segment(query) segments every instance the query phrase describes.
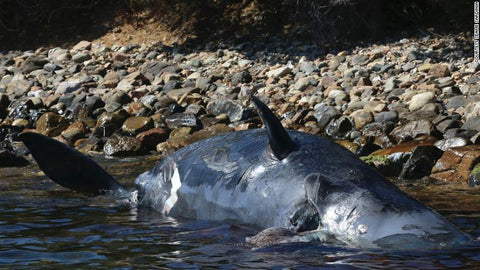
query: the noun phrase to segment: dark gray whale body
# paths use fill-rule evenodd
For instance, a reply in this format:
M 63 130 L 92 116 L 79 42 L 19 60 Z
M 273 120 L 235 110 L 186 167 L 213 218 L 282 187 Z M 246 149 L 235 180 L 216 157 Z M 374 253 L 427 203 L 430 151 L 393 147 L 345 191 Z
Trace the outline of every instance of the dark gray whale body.
M 389 181 L 380 175 L 347 150 L 330 140 L 301 132 L 285 131 L 278 120 L 264 104 L 252 97 L 267 128 L 222 134 L 184 147 L 158 163 L 155 167 L 139 176 L 135 182 L 136 191 L 128 191 L 91 160 L 72 149 L 52 139 L 33 133 L 24 133 L 19 137 L 31 151 L 43 171 L 54 181 L 71 189 L 90 194 L 112 194 L 117 197 L 135 201 L 137 205 L 151 207 L 169 216 L 209 220 L 222 220 L 252 224 L 266 228 L 280 227 L 291 232 L 293 236 L 284 241 L 324 241 L 332 238 L 345 245 L 357 248 L 428 249 L 447 248 L 468 243 L 470 239 L 444 218 L 401 191 Z

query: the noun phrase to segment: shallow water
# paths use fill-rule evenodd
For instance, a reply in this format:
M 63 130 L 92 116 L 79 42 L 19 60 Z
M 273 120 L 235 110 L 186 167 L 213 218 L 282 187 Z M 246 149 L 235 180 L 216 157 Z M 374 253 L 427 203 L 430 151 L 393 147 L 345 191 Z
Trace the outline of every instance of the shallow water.
M 100 267 L 121 269 L 138 268 L 154 269 L 175 268 L 187 269 L 214 268 L 232 269 L 243 268 L 301 268 L 380 269 L 411 269 L 480 268 L 480 245 L 474 245 L 455 250 L 402 252 L 384 251 L 362 251 L 315 244 L 289 244 L 254 250 L 243 245 L 244 238 L 256 233 L 258 229 L 247 226 L 202 221 L 182 220 L 164 217 L 148 209 L 130 209 L 120 206 L 110 199 L 102 198 L 91 198 L 71 192 L 53 183 L 40 173 L 35 164 L 24 168 L 0 169 L 0 268 L 56 268 L 67 265 L 75 268 Z M 438 211 L 475 239 L 480 237 L 480 189 L 463 188 L 448 186 L 430 186 L 426 187 L 402 187 L 409 193 Z M 156 159 L 151 157 L 131 159 L 112 159 L 96 158 L 99 163 L 124 184 L 131 187 L 135 176 L 155 165 Z

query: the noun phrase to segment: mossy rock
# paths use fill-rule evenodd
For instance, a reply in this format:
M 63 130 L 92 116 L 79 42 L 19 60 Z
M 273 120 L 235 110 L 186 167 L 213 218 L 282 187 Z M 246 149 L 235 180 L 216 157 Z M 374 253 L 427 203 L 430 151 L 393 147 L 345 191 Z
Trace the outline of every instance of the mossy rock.
M 474 187 L 479 187 L 480 185 L 480 163 L 473 168 L 473 169 L 470 174 L 470 178 L 469 176 L 468 181 L 469 186 Z

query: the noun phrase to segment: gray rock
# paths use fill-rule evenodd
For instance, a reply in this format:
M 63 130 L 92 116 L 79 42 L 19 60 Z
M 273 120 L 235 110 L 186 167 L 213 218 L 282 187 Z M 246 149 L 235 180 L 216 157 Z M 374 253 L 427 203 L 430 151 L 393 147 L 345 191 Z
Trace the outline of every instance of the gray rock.
M 193 113 L 175 113 L 175 114 L 168 116 L 165 120 L 165 122 L 168 128 L 173 129 L 180 127 L 190 127 L 194 129 L 200 129 L 202 124 L 201 123 L 196 117 Z
M 234 101 L 229 99 L 219 99 L 210 101 L 207 105 L 207 112 L 215 115 L 226 114 L 229 116 L 230 121 L 235 122 L 247 119 L 257 114 L 252 108 L 246 108 Z
M 74 55 L 73 54 L 72 60 L 76 63 L 82 63 L 86 61 L 91 59 L 92 58 L 90 54 L 85 53 L 81 52 L 79 52 Z
M 472 117 L 468 119 L 462 127 L 462 129 L 467 130 L 480 131 L 480 117 L 476 116 L 477 117 Z
M 318 70 L 314 65 L 307 61 L 301 61 L 299 65 L 299 69 L 307 75 L 309 75 L 314 72 L 318 71 Z
M 25 74 L 27 74 L 35 70 L 39 69 L 43 69 L 43 66 L 49 62 L 48 60 L 40 56 L 32 55 L 33 56 L 29 56 L 22 64 L 19 69 Z
M 368 59 L 368 56 L 363 54 L 356 54 L 358 55 L 354 55 L 351 60 L 351 64 L 354 66 L 367 64 L 366 63 Z
M 457 108 L 466 106 L 467 104 L 466 98 L 463 96 L 455 96 L 448 99 L 447 98 L 446 104 L 446 108 L 449 109 L 457 109 Z
M 14 77 L 11 81 L 7 87 L 6 91 L 7 95 L 13 95 L 18 97 L 23 96 L 29 91 L 33 84 L 30 80 L 27 80 L 21 77 L 14 76 Z
M 287 74 L 291 73 L 292 69 L 290 67 L 286 66 L 283 66 L 269 71 L 265 74 L 269 77 L 278 78 L 286 75 Z
M 376 122 L 383 122 L 381 123 L 390 122 L 397 123 L 399 120 L 398 113 L 395 111 L 383 111 L 385 112 L 381 112 L 375 115 L 374 118 Z
M 143 64 L 140 68 L 140 71 L 143 75 L 147 79 L 152 83 L 154 82 L 155 78 L 159 77 L 162 73 L 163 69 L 170 65 L 169 63 L 157 61 L 153 61 L 151 62 L 147 62 Z
M 317 120 L 318 124 L 321 128 L 325 129 L 330 122 L 332 120 L 338 118 L 342 115 L 342 113 L 334 107 L 328 105 L 324 103 L 319 103 L 321 104 L 317 104 L 314 108 L 314 116 Z
M 441 89 L 442 88 L 450 86 L 453 86 L 455 83 L 452 77 L 446 77 L 438 79 L 438 85 Z
M 398 142 L 407 141 L 415 138 L 421 135 L 434 135 L 437 131 L 434 125 L 430 121 L 424 120 L 416 120 L 408 123 L 395 128 L 391 133 L 391 134 Z
M 235 86 L 242 83 L 248 83 L 252 81 L 252 77 L 248 71 L 244 71 L 236 73 L 231 77 L 231 84 Z
M 70 79 L 72 80 L 62 82 L 58 85 L 55 91 L 55 94 L 58 95 L 66 94 L 71 93 L 81 88 L 81 87 L 83 83 L 84 82 L 79 79 Z
M 438 141 L 434 143 L 434 147 L 435 146 L 443 151 L 445 151 L 453 147 L 457 147 L 464 146 L 471 144 L 471 143 L 468 139 L 461 137 L 453 137 L 451 138 L 443 139 Z
M 339 118 L 331 121 L 328 125 L 326 129 L 326 134 L 336 139 L 340 139 L 345 137 L 350 132 L 353 130 L 354 126 L 353 120 L 350 117 L 346 116 L 342 116 Z

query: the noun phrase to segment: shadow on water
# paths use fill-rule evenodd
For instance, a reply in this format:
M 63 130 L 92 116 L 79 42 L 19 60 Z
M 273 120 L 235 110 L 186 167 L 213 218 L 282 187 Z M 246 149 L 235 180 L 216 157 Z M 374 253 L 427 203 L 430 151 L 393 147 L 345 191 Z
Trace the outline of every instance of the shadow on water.
M 357 250 L 326 245 L 304 243 L 280 245 L 254 250 L 244 245 L 244 238 L 258 232 L 258 228 L 245 225 L 168 218 L 149 208 L 129 209 L 108 198 L 93 198 L 70 192 L 42 176 L 35 164 L 24 168 L 0 169 L 0 268 L 37 267 L 56 267 L 68 265 L 73 267 L 142 268 L 250 268 L 257 269 L 288 268 L 299 269 L 311 267 L 350 269 L 380 268 L 395 269 L 402 268 L 417 269 L 480 268 L 479 244 L 454 250 L 405 252 Z M 432 189 L 417 188 L 409 192 L 440 211 L 464 231 L 475 238 L 480 237 L 480 190 L 465 190 L 441 187 Z M 121 181 L 131 187 L 135 176 L 153 166 L 157 158 L 146 157 L 126 159 L 108 159 L 97 157 L 98 162 Z

